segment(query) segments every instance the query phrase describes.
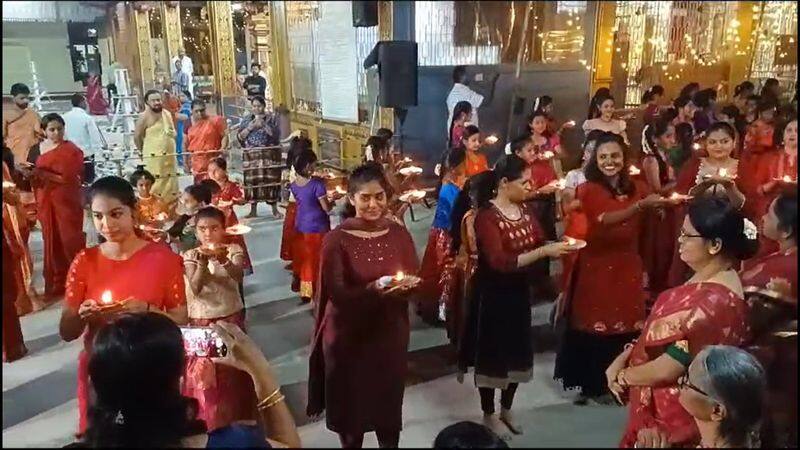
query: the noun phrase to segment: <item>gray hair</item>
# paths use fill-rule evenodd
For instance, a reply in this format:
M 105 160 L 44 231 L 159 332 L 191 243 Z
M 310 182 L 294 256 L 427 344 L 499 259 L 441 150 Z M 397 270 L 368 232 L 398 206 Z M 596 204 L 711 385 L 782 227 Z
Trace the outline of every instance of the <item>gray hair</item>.
M 759 429 L 763 413 L 766 394 L 766 376 L 763 368 L 756 358 L 747 352 L 736 347 L 724 345 L 713 345 L 705 348 L 695 357 L 704 365 L 705 375 L 699 383 L 710 398 L 725 407 L 726 415 L 720 425 L 719 435 L 730 445 L 735 447 L 752 446 L 757 442 Z

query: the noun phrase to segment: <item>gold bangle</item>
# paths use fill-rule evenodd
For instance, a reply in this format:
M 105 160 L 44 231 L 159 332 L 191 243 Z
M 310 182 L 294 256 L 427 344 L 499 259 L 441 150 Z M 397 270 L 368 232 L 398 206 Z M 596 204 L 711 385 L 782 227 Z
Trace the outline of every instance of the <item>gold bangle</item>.
M 617 374 L 616 379 L 617 384 L 618 384 L 623 387 L 627 387 L 629 386 L 627 381 L 625 378 L 625 369 L 621 369 Z
M 285 396 L 281 394 L 281 395 L 276 398 L 276 399 L 269 403 L 264 405 L 259 405 L 257 409 L 261 411 L 268 409 L 276 405 L 285 399 Z
M 280 394 L 280 387 L 278 387 L 269 395 L 262 400 L 257 404 L 257 408 L 261 409 L 263 405 L 267 403 L 273 398 L 279 394 Z

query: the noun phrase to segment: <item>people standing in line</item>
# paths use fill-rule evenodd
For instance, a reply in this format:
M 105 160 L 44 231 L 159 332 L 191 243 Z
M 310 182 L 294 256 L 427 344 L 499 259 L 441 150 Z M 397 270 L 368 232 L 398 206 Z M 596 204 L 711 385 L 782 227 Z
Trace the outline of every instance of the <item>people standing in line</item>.
M 184 167 L 190 169 L 196 183 L 208 177 L 208 165 L 211 160 L 220 156 L 224 150 L 228 148 L 228 129 L 227 122 L 224 116 L 218 115 L 210 116 L 207 112 L 207 106 L 204 100 L 195 98 L 192 102 L 192 125 L 188 132 L 188 136 L 184 161 L 188 159 L 188 163 L 184 162 Z
M 453 120 L 453 112 L 457 103 L 464 101 L 470 103 L 472 110 L 471 116 L 467 121 L 475 126 L 479 125 L 478 109 L 485 101 L 487 105 L 491 102 L 494 96 L 496 82 L 499 77 L 499 73 L 494 74 L 491 79 L 488 92 L 485 96 L 475 91 L 469 87 L 469 83 L 466 66 L 455 66 L 452 77 L 454 85 L 448 94 L 446 101 L 446 105 L 448 113 L 447 124 L 449 137 L 449 127 Z
M 402 426 L 402 409 L 407 362 L 409 335 L 408 298 L 415 286 L 408 277 L 398 281 L 398 272 L 411 276 L 417 272 L 418 262 L 412 237 L 404 227 L 385 217 L 388 199 L 385 176 L 379 165 L 371 163 L 353 169 L 348 181 L 348 200 L 356 215 L 345 220 L 325 237 L 321 252 L 319 282 L 315 296 L 316 321 L 309 366 L 309 389 L 307 415 L 316 416 L 326 411 L 327 428 L 339 434 L 341 445 L 346 448 L 362 447 L 364 433 L 375 431 L 381 448 L 397 447 Z M 394 279 L 394 286 L 382 283 L 387 276 Z
M 188 76 L 187 90 L 191 93 L 193 97 L 196 95 L 194 91 L 193 72 L 193 63 L 191 59 L 186 53 L 184 48 L 180 47 L 178 51 L 178 55 L 173 57 L 171 60 L 172 67 L 177 67 L 175 62 L 180 62 L 180 70 Z
M 605 97 L 599 97 L 594 100 L 592 104 L 592 118 L 585 121 L 582 126 L 583 131 L 587 134 L 591 131 L 596 129 L 613 133 L 621 136 L 625 144 L 628 145 L 629 141 L 625 130 L 627 125 L 624 119 L 614 119 L 615 105 L 615 99 L 609 95 Z
M 530 381 L 533 375 L 533 357 L 528 269 L 533 263 L 541 259 L 560 257 L 569 250 L 568 243 L 560 242 L 544 245 L 544 237 L 529 207 L 524 206 L 530 183 L 525 161 L 514 155 L 506 155 L 496 165 L 491 175 L 482 180 L 480 198 L 486 202 L 479 205 L 474 225 L 478 251 L 478 262 L 469 300 L 464 333 L 459 350 L 459 382 L 470 368 L 474 368 L 474 382 L 479 391 L 485 425 L 501 436 L 508 438 L 510 433 L 521 434 L 523 429 L 520 423 L 515 421 L 511 410 L 513 400 L 518 384 Z M 499 417 L 495 415 L 495 392 L 501 390 L 501 411 Z
M 281 185 L 262 186 L 266 184 L 279 184 L 282 173 L 282 150 L 279 146 L 280 142 L 280 133 L 277 117 L 266 112 L 266 100 L 261 95 L 253 95 L 251 99 L 252 115 L 245 118 L 239 127 L 237 137 L 243 148 L 242 152 L 245 195 L 251 206 L 248 218 L 257 217 L 257 204 L 262 201 L 271 206 L 273 217 L 278 218 L 283 217 L 277 206 L 281 192 Z
M 225 227 L 228 228 L 237 225 L 239 221 L 233 207 L 245 204 L 245 196 L 241 186 L 229 178 L 227 162 L 224 158 L 218 157 L 210 161 L 208 167 L 209 178 L 206 180 L 213 181 L 220 189 L 216 192 L 212 192 L 212 199 L 211 204 L 221 210 L 225 217 Z M 244 237 L 244 235 L 234 235 L 230 236 L 226 236 L 226 243 L 238 245 L 242 250 L 244 257 L 244 274 L 249 275 L 253 273 L 253 266 Z
M 266 92 L 267 80 L 260 75 L 261 65 L 255 61 L 251 65 L 251 74 L 244 79 L 243 86 L 247 94 L 248 100 L 252 101 L 256 97 L 265 98 Z
M 76 254 L 85 247 L 85 236 L 83 230 L 83 210 L 81 188 L 84 171 L 84 155 L 73 143 L 64 139 L 64 119 L 56 113 L 51 113 L 42 118 L 42 126 L 46 137 L 40 146 L 42 154 L 36 161 L 34 166 L 25 166 L 22 171 L 33 187 L 37 203 L 37 218 L 42 228 L 42 235 L 44 242 L 44 263 L 45 295 L 51 299 L 55 298 L 63 294 L 69 266 Z
M 152 189 L 154 193 L 160 197 L 170 205 L 177 201 L 179 195 L 175 153 L 176 133 L 171 115 L 168 111 L 164 110 L 160 92 L 156 90 L 148 90 L 144 96 L 145 110 L 138 119 L 134 133 L 134 142 L 137 148 L 141 150 L 146 169 L 155 176 L 156 181 Z
M 105 242 L 97 246 L 80 251 L 72 262 L 66 282 L 66 295 L 59 326 L 60 336 L 68 342 L 84 336 L 84 344 L 78 360 L 78 406 L 80 417 L 78 435 L 83 435 L 87 425 L 87 412 L 93 404 L 89 374 L 89 356 L 92 351 L 93 339 L 98 329 L 118 313 L 152 311 L 165 314 L 178 323 L 186 323 L 186 314 L 184 280 L 181 258 L 165 246 L 142 239 L 136 233 L 136 198 L 133 188 L 126 180 L 114 176 L 101 178 L 94 182 L 89 193 L 93 219 Z
M 623 345 L 635 337 L 641 329 L 645 318 L 644 268 L 639 252 L 639 235 L 641 231 L 641 212 L 662 205 L 661 195 L 649 193 L 647 186 L 630 179 L 627 148 L 619 135 L 606 133 L 597 139 L 593 154 L 585 169 L 586 182 L 578 187 L 576 197 L 588 219 L 587 247 L 581 249 L 567 285 L 556 310 L 556 322 L 564 330 L 557 353 L 554 377 L 562 382 L 564 388 L 581 388 L 576 404 L 586 404 L 590 398 L 598 403 L 606 404 L 612 401 L 607 391 L 603 373 Z
M 243 248 L 235 243 L 229 243 L 225 232 L 226 226 L 225 213 L 210 205 L 199 210 L 196 215 L 196 233 L 200 246 L 182 253 L 186 285 L 186 301 L 189 324 L 195 327 L 207 327 L 214 323 L 225 322 L 234 324 L 244 331 L 245 327 L 244 305 L 239 290 L 243 280 L 246 258 Z M 256 420 L 256 398 L 252 381 L 246 372 L 215 363 L 202 356 L 188 356 L 182 394 L 197 399 L 199 404 L 198 417 L 205 421 L 207 429 L 211 431 L 228 426 L 237 421 Z
M 296 176 L 295 180 L 290 184 L 290 189 L 295 199 L 297 207 L 295 222 L 295 229 L 297 233 L 293 240 L 293 256 L 292 260 L 293 274 L 292 291 L 299 292 L 302 303 L 310 302 L 316 292 L 320 261 L 320 252 L 325 236 L 330 230 L 330 221 L 329 214 L 333 206 L 332 201 L 336 199 L 329 197 L 324 180 L 314 176 L 317 158 L 314 152 L 304 152 L 297 156 L 292 163 Z
M 629 417 L 620 447 L 651 446 L 654 435 L 664 435 L 672 446 L 691 447 L 698 445 L 700 435 L 692 417 L 679 403 L 679 379 L 684 375 L 693 358 L 709 345 L 727 345 L 742 346 L 751 339 L 747 319 L 749 307 L 743 297 L 744 292 L 736 270 L 740 263 L 754 255 L 758 247 L 757 228 L 724 198 L 705 196 L 691 201 L 678 238 L 679 256 L 695 273 L 685 284 L 662 292 L 656 301 L 638 338 L 626 345 L 605 371 L 608 388 L 618 399 L 629 403 Z

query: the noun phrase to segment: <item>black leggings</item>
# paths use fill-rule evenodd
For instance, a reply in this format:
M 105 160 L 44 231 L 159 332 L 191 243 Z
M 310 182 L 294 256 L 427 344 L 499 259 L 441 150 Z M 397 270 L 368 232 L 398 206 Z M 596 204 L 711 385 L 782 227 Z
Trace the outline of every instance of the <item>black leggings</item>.
M 486 414 L 493 414 L 495 411 L 495 406 L 494 402 L 495 398 L 495 389 L 491 388 L 485 388 L 481 387 L 479 390 L 482 411 Z M 501 390 L 501 398 L 500 403 L 502 408 L 507 410 L 511 409 L 515 393 L 519 383 L 510 383 L 506 389 Z

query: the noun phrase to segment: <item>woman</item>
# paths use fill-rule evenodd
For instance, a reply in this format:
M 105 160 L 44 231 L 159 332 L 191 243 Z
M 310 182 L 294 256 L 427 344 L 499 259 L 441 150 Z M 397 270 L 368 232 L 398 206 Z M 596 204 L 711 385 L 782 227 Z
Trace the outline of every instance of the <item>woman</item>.
M 86 98 L 90 115 L 107 115 L 109 105 L 103 95 L 103 88 L 100 75 L 95 74 L 90 74 L 87 79 L 86 92 Z
M 208 167 L 208 175 L 219 187 L 219 192 L 213 194 L 211 203 L 222 211 L 225 215 L 225 227 L 227 228 L 238 224 L 239 222 L 233 207 L 245 204 L 245 195 L 240 185 L 229 178 L 227 170 L 227 161 L 221 157 L 210 160 Z M 244 235 L 228 235 L 226 238 L 226 243 L 238 245 L 242 249 L 244 257 L 244 271 L 245 275 L 251 275 L 253 272 L 253 267 Z
M 465 170 L 465 174 L 467 178 L 489 170 L 488 160 L 485 155 L 479 152 L 482 142 L 480 136 L 480 130 L 475 125 L 470 125 L 465 127 L 460 146 L 465 149 L 466 153 Z
M 18 291 L 21 287 L 18 282 L 19 277 L 18 273 L 21 269 L 20 261 L 23 256 L 23 252 L 20 241 L 14 236 L 12 225 L 6 212 L 6 206 L 9 201 L 18 201 L 17 194 L 13 188 L 3 187 L 3 227 L 2 250 L 3 277 L 2 282 L 2 335 L 3 363 L 12 362 L 23 357 L 28 351 L 24 343 L 16 306 L 16 302 L 18 298 Z
M 734 89 L 732 101 L 733 105 L 737 107 L 739 111 L 745 112 L 747 108 L 748 99 L 755 93 L 755 87 L 753 83 L 747 80 L 737 85 Z
M 762 428 L 762 442 L 768 448 L 797 447 L 797 388 L 798 372 L 797 349 L 797 285 L 798 281 L 797 256 L 797 192 L 787 192 L 776 198 L 763 218 L 763 234 L 780 245 L 780 250 L 766 256 L 746 261 L 740 274 L 750 308 L 750 322 L 754 340 L 748 350 L 757 356 L 767 370 L 769 414 Z
M 294 423 L 269 364 L 254 342 L 235 325 L 226 323 L 213 324 L 212 329 L 228 349 L 228 355 L 213 361 L 247 372 L 255 386 L 260 419 L 265 431 L 250 425 L 235 424 L 209 432 L 197 415 L 197 400 L 182 395 L 179 388 L 185 365 L 184 339 L 177 325 L 160 314 L 150 313 L 125 314 L 99 330 L 90 358 L 88 370 L 94 385 L 97 400 L 91 409 L 87 433 L 83 440 L 68 447 L 77 448 L 98 448 L 121 447 L 144 448 L 243 448 L 300 447 L 300 440 Z
M 317 159 L 316 154 L 309 152 L 300 155 L 295 159 L 293 165 L 296 176 L 295 181 L 290 185 L 290 189 L 296 201 L 297 209 L 295 227 L 297 234 L 294 239 L 293 264 L 293 277 L 292 290 L 300 293 L 301 303 L 310 302 L 314 295 L 320 261 L 320 253 L 325 235 L 330 231 L 330 221 L 329 214 L 333 206 L 332 199 L 329 199 L 324 180 L 320 178 L 313 176 Z
M 45 295 L 51 298 L 63 295 L 69 265 L 77 253 L 85 247 L 85 236 L 83 232 L 83 210 L 81 189 L 83 172 L 83 152 L 71 142 L 64 140 L 64 120 L 55 112 L 42 117 L 42 125 L 46 138 L 40 145 L 42 155 L 37 159 L 34 168 L 22 170 L 31 181 L 37 201 L 37 217 L 41 225 L 44 244 L 44 263 Z
M 712 125 L 707 132 L 706 145 L 707 157 L 694 158 L 690 160 L 682 170 L 677 180 L 675 191 L 681 194 L 697 197 L 707 193 L 713 196 L 724 197 L 736 208 L 742 209 L 746 203 L 746 198 L 739 186 L 741 178 L 737 176 L 741 170 L 739 162 L 732 157 L 736 144 L 736 133 L 733 127 L 723 122 L 719 122 Z M 668 286 L 673 287 L 683 284 L 689 276 L 688 268 L 678 255 L 677 248 L 673 256 L 668 279 Z M 677 223 L 681 223 L 686 211 L 683 207 L 676 211 Z
M 593 118 L 584 122 L 582 126 L 584 133 L 587 134 L 593 130 L 600 130 L 610 132 L 621 136 L 626 146 L 629 142 L 626 132 L 626 121 L 619 119 L 614 119 L 613 117 L 615 110 L 615 99 L 609 95 L 609 96 L 596 99 L 594 103 L 594 109 Z
M 63 340 L 70 342 L 83 335 L 85 342 L 78 361 L 78 405 L 80 417 L 78 435 L 84 434 L 87 423 L 87 412 L 91 402 L 88 368 L 88 355 L 92 348 L 92 340 L 99 327 L 120 312 L 139 312 L 147 310 L 161 312 L 179 323 L 186 323 L 184 278 L 181 258 L 165 246 L 142 239 L 136 233 L 136 198 L 133 188 L 126 180 L 116 177 L 103 177 L 92 183 L 89 194 L 94 224 L 106 241 L 98 246 L 80 251 L 70 267 L 66 285 L 65 301 L 58 330 Z
M 688 124 L 692 126 L 693 134 L 696 133 L 693 120 L 694 116 L 697 111 L 697 107 L 693 102 L 691 97 L 686 97 L 682 96 L 677 98 L 673 102 L 673 108 L 675 112 L 674 117 L 672 122 L 676 127 L 680 124 Z
M 245 195 L 251 206 L 248 218 L 257 217 L 257 205 L 260 200 L 271 205 L 274 218 L 283 218 L 277 207 L 281 190 L 280 180 L 282 169 L 282 151 L 279 145 L 280 132 L 276 116 L 265 113 L 266 101 L 262 96 L 254 96 L 251 101 L 252 115 L 244 119 L 237 136 L 243 148 L 243 168 Z
M 674 208 L 663 208 L 653 211 L 648 211 L 643 217 L 643 226 L 640 245 L 641 253 L 648 276 L 648 288 L 652 299 L 668 287 L 667 280 L 674 250 L 674 245 L 679 225 Z M 642 148 L 645 155 L 642 162 L 642 167 L 650 191 L 668 198 L 676 186 L 675 172 L 668 163 L 668 153 L 676 144 L 675 128 L 669 121 L 659 120 L 654 123 L 646 126 L 643 132 Z
M 554 102 L 552 96 L 544 95 L 535 99 L 532 109 L 534 113 L 540 111 L 546 115 L 548 125 L 547 128 L 550 133 L 553 134 L 561 135 L 563 131 L 574 127 L 575 122 L 571 120 L 563 123 L 560 127 L 556 127 L 556 122 L 553 116 L 554 108 Z
M 660 110 L 660 102 L 664 95 L 664 88 L 660 85 L 653 85 L 643 93 L 641 102 L 644 107 L 643 119 L 645 124 L 651 124 L 659 118 Z
M 422 281 L 418 306 L 418 313 L 427 323 L 436 324 L 446 320 L 445 309 L 446 303 L 443 295 L 445 285 L 443 278 L 452 242 L 449 232 L 452 225 L 451 221 L 454 205 L 466 181 L 464 174 L 465 151 L 459 148 L 450 150 L 447 154 L 447 160 L 444 166 L 442 184 L 439 190 L 439 196 L 420 270 Z
M 698 108 L 693 117 L 693 124 L 695 129 L 698 134 L 703 134 L 708 128 L 712 124 L 717 121 L 715 117 L 714 109 L 717 96 L 716 90 L 709 88 L 698 91 L 692 98 L 692 101 Z
M 598 88 L 590 100 L 589 105 L 587 120 L 590 120 L 598 117 L 597 111 L 599 103 L 602 103 L 603 99 L 611 97 L 611 92 L 609 88 L 604 87 Z
M 697 445 L 699 438 L 697 427 L 691 417 L 680 405 L 678 398 L 678 379 L 684 374 L 692 359 L 708 345 L 741 345 L 748 341 L 747 305 L 743 298 L 743 289 L 735 267 L 755 253 L 758 244 L 756 227 L 725 199 L 708 196 L 691 201 L 678 238 L 679 256 L 695 273 L 685 284 L 665 291 L 658 298 L 637 340 L 626 346 L 606 370 L 607 386 L 618 399 L 627 398 L 630 403 L 627 427 L 621 442 L 621 447 L 650 446 L 654 435 L 666 435 L 671 445 L 681 447 Z
M 374 162 L 352 170 L 348 184 L 348 200 L 355 210 L 355 217 L 344 220 L 338 228 L 327 235 L 323 242 L 319 283 L 315 301 L 316 322 L 310 362 L 308 415 L 315 416 L 326 410 L 327 427 L 338 434 L 343 447 L 361 447 L 364 432 L 376 431 L 380 447 L 397 447 L 402 426 L 402 409 L 409 335 L 408 296 L 414 283 L 400 283 L 388 289 L 381 278 L 399 273 L 415 274 L 418 264 L 413 241 L 407 229 L 384 217 L 387 207 L 387 186 L 383 172 Z
M 776 104 L 762 101 L 757 108 L 758 119 L 747 127 L 747 132 L 744 138 L 743 151 L 740 160 L 742 178 L 741 182 L 747 196 L 757 195 L 758 184 L 757 179 L 757 174 L 759 167 L 765 164 L 777 154 L 776 145 L 776 130 L 777 126 L 775 122 Z M 755 217 L 760 217 L 759 212 L 763 214 L 763 210 L 749 208 L 748 213 Z M 752 204 L 747 207 L 757 206 Z
M 479 197 L 486 202 L 479 204 L 474 226 L 478 251 L 478 263 L 468 303 L 467 320 L 463 340 L 459 349 L 459 382 L 470 368 L 474 368 L 474 380 L 480 394 L 484 424 L 499 435 L 522 434 L 522 426 L 515 422 L 511 410 L 518 383 L 531 381 L 533 373 L 533 355 L 531 329 L 531 311 L 528 292 L 530 266 L 541 259 L 556 258 L 571 250 L 567 243 L 561 242 L 544 245 L 543 235 L 529 207 L 524 206 L 530 183 L 525 161 L 514 155 L 507 155 L 500 159 L 492 172 L 494 176 L 486 178 L 478 188 L 482 193 Z M 501 389 L 501 411 L 499 417 L 495 415 L 495 389 Z
M 779 138 L 775 141 L 776 147 L 781 148 L 781 152 L 769 152 L 765 158 L 756 169 L 754 183 L 756 187 L 753 210 L 757 217 L 763 216 L 769 206 L 782 190 L 794 187 L 796 190 L 798 173 L 797 154 L 798 145 L 797 134 L 797 119 L 795 118 L 785 124 L 784 129 L 776 134 Z
M 762 408 L 766 394 L 766 377 L 764 369 L 752 355 L 738 348 L 725 345 L 712 345 L 707 347 L 694 358 L 685 375 L 679 380 L 680 392 L 679 400 L 681 405 L 694 419 L 700 434 L 700 448 L 759 448 L 758 430 L 762 417 Z
M 462 141 L 465 129 L 472 114 L 472 107 L 470 103 L 466 101 L 461 101 L 455 104 L 453 112 L 452 120 L 449 125 L 448 142 L 448 148 L 458 147 Z
M 600 403 L 608 403 L 603 372 L 620 349 L 638 333 L 645 318 L 645 293 L 643 287 L 643 265 L 638 252 L 641 214 L 642 210 L 660 206 L 663 202 L 658 194 L 648 194 L 646 187 L 629 179 L 627 149 L 619 136 L 612 133 L 606 133 L 597 139 L 593 155 L 585 170 L 587 182 L 577 188 L 577 197 L 588 220 L 587 246 L 580 251 L 565 292 L 557 308 L 557 323 L 562 323 L 565 330 L 556 360 L 555 378 L 560 380 L 565 388 L 581 387 L 581 394 L 575 402 L 584 405 L 590 398 Z

